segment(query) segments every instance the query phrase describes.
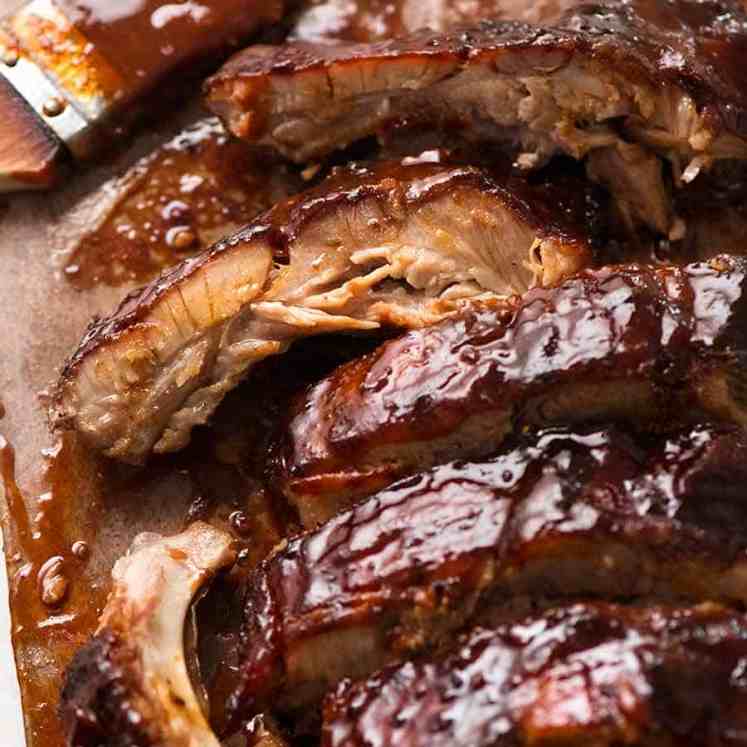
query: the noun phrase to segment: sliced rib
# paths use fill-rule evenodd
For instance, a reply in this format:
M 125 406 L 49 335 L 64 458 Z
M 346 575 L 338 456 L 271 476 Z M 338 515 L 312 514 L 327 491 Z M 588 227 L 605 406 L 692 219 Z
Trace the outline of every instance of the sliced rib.
M 511 311 L 478 308 L 426 329 L 414 331 L 343 367 L 310 389 L 297 403 L 275 456 L 275 484 L 296 507 L 306 527 L 401 477 L 452 459 L 491 454 L 510 433 L 526 427 L 601 419 L 624 419 L 653 430 L 700 413 L 747 424 L 747 400 L 744 395 L 744 356 L 747 349 L 747 259 L 724 256 L 682 267 L 629 265 L 585 271 L 555 288 L 530 290 Z
M 95 635 L 76 655 L 68 669 L 61 697 L 60 714 L 68 744 L 77 747 L 98 747 L 102 745 L 157 745 L 161 747 L 219 747 L 219 742 L 207 723 L 198 695 L 192 685 L 184 647 L 185 620 L 195 597 L 215 573 L 233 563 L 235 555 L 231 548 L 231 536 L 198 521 L 178 536 L 164 538 L 158 535 L 144 534 L 137 537 L 128 555 L 116 562 L 112 573 L 114 584 Z
M 744 686 L 744 664 L 747 654 L 747 620 L 744 615 L 711 604 L 687 609 L 662 608 L 638 609 L 596 604 L 580 604 L 488 629 L 478 629 L 461 641 L 456 653 L 432 662 L 410 662 L 384 671 L 358 684 L 345 683 L 326 703 L 322 747 L 389 745 L 400 747 L 477 747 L 583 745 L 610 747 L 614 745 L 688 745 L 698 747 L 747 744 L 747 690 Z
M 747 477 L 747 438 L 741 427 L 697 427 L 644 448 L 634 439 L 614 430 L 576 432 L 550 431 L 487 462 L 448 464 L 408 479 L 284 544 L 255 571 L 246 600 L 242 680 L 229 706 L 235 715 L 268 705 L 289 710 L 310 706 L 341 677 L 361 677 L 387 663 L 437 645 L 493 604 L 529 595 L 535 599 L 590 594 L 614 600 L 633 597 L 747 601 L 747 506 L 743 486 Z
M 382 326 L 417 328 L 453 313 L 464 300 L 480 296 L 496 299 L 523 290 L 535 282 L 553 283 L 590 263 L 593 254 L 584 223 L 574 222 L 544 187 L 532 187 L 521 179 L 491 174 L 468 166 L 388 163 L 341 169 L 320 185 L 277 206 L 230 239 L 183 263 L 127 298 L 111 316 L 93 322 L 62 373 L 52 414 L 58 422 L 78 429 L 93 446 L 126 461 L 140 462 L 152 451 L 171 451 L 184 446 L 194 425 L 205 423 L 226 392 L 233 388 L 256 361 L 284 351 L 293 340 L 315 334 L 376 329 Z M 585 184 L 576 190 L 582 204 Z
M 274 149 L 298 163 L 320 157 L 364 137 L 379 134 L 404 121 L 423 124 L 467 138 L 499 141 L 518 149 L 518 163 L 531 169 L 558 152 L 589 159 L 590 172 L 616 194 L 622 212 L 662 233 L 677 237 L 684 229 L 673 213 L 660 158 L 669 159 L 676 184 L 692 179 L 716 160 L 747 158 L 747 76 L 743 62 L 747 52 L 747 11 L 739 0 L 660 2 L 656 0 L 606 1 L 576 4 L 549 28 L 510 22 L 486 22 L 467 30 L 438 33 L 419 31 L 383 43 L 334 45 L 299 43 L 276 47 L 253 46 L 233 58 L 205 85 L 208 104 L 238 137 Z M 639 199 L 628 185 L 636 183 L 647 199 Z

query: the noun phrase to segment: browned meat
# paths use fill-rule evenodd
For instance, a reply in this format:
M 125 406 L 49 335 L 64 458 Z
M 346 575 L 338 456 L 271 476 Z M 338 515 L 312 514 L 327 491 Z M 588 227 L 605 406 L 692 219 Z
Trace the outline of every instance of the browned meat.
M 623 213 L 674 239 L 682 235 L 684 226 L 674 216 L 659 158 L 669 159 L 676 184 L 694 179 L 700 170 L 721 159 L 744 159 L 747 155 L 747 13 L 740 0 L 629 0 L 605 0 L 595 3 L 577 2 L 552 27 L 542 28 L 511 22 L 486 22 L 467 31 L 413 33 L 388 42 L 334 45 L 299 43 L 278 47 L 252 47 L 237 55 L 205 85 L 209 105 L 238 137 L 273 148 L 299 162 L 319 157 L 366 136 L 381 133 L 403 121 L 423 124 L 468 138 L 503 142 L 518 150 L 517 163 L 531 169 L 558 151 L 589 160 L 590 174 L 611 187 Z
M 310 0 L 296 18 L 289 35 L 292 40 L 320 43 L 351 42 L 365 43 L 390 39 L 419 29 L 428 28 L 434 31 L 446 31 L 462 25 L 472 25 L 484 19 L 518 20 L 536 24 L 551 24 L 556 22 L 566 10 L 578 4 L 578 0 Z
M 577 604 L 509 624 L 474 631 L 452 656 L 437 662 L 410 662 L 384 671 L 361 683 L 344 685 L 326 704 L 322 747 L 419 747 L 496 747 L 578 745 L 601 747 L 620 745 L 719 747 L 747 745 L 747 689 L 744 682 L 747 651 L 747 620 L 744 615 L 712 605 L 683 609 L 660 608 L 634 609 L 598 604 Z
M 649 447 L 616 431 L 549 431 L 485 463 L 450 463 L 404 481 L 284 544 L 255 571 L 246 604 L 241 685 L 229 703 L 234 715 L 268 705 L 290 710 L 313 704 L 331 684 L 344 677 L 361 677 L 387 663 L 449 640 L 451 632 L 507 600 L 593 595 L 613 599 L 637 597 L 669 599 L 747 601 L 747 504 L 743 487 L 747 478 L 747 437 L 741 427 L 695 427 Z
M 69 667 L 61 697 L 60 714 L 68 747 L 220 747 L 203 714 L 199 698 L 193 689 L 184 650 L 184 632 L 185 620 L 193 598 L 215 573 L 233 563 L 231 536 L 198 521 L 181 534 L 168 538 L 147 534 L 137 537 L 129 554 L 116 563 L 113 572 L 114 585 L 95 635 L 76 655 Z
M 111 316 L 93 323 L 62 373 L 53 413 L 59 422 L 77 428 L 93 446 L 126 461 L 141 461 L 153 450 L 160 452 L 178 449 L 188 441 L 191 427 L 206 421 L 227 391 L 233 388 L 256 361 L 281 352 L 299 337 L 335 331 L 373 330 L 383 326 L 417 328 L 455 312 L 465 300 L 480 297 L 494 299 L 525 290 L 529 285 L 554 283 L 589 264 L 593 256 L 585 225 L 572 221 L 548 187 L 531 187 L 520 179 L 495 175 L 471 167 L 421 163 L 406 165 L 390 162 L 339 170 L 319 186 L 276 206 L 236 235 L 186 261 L 127 298 Z M 583 204 L 584 184 L 576 188 Z
M 625 419 L 652 429 L 701 412 L 747 424 L 743 360 L 747 345 L 747 259 L 724 256 L 706 262 L 679 267 L 620 266 L 585 272 L 554 289 L 532 289 L 511 312 L 479 308 L 426 329 L 411 332 L 344 366 L 312 388 L 298 402 L 275 457 L 277 486 L 296 507 L 307 527 L 402 476 L 454 458 L 472 458 L 493 452 L 509 434 L 527 427 L 601 419 Z
M 722 168 L 715 168 L 709 173 L 702 176 L 678 192 L 676 207 L 678 212 L 687 223 L 688 229 L 685 241 L 668 249 L 679 257 L 689 257 L 693 259 L 707 259 L 721 253 L 744 254 L 743 239 L 747 234 L 747 165 L 723 164 Z

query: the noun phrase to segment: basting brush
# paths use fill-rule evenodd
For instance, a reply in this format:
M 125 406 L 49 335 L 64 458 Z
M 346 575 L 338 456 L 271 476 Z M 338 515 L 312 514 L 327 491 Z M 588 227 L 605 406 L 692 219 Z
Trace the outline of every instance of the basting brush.
M 88 159 L 120 137 L 135 118 L 153 104 L 153 98 L 170 99 L 176 86 L 172 84 L 176 72 L 203 68 L 243 42 L 262 25 L 277 22 L 282 16 L 283 0 L 40 0 L 33 0 L 0 22 L 0 192 L 50 188 L 59 182 L 66 161 Z

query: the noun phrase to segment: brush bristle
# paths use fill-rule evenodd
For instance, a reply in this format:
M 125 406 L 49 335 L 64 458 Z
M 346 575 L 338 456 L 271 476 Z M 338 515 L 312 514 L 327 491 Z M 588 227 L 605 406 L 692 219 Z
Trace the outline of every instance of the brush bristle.
M 0 120 L 3 124 L 0 128 L 0 184 L 12 186 L 18 189 L 44 188 L 53 185 L 58 172 L 57 163 L 62 147 L 55 135 L 18 94 L 9 83 L 0 76 Z

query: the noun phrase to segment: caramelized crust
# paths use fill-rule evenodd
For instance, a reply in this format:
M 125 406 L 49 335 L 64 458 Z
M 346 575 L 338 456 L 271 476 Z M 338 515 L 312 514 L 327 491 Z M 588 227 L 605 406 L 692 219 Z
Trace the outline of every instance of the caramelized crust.
M 279 47 L 251 47 L 233 58 L 205 85 L 208 104 L 238 137 L 275 149 L 297 162 L 318 158 L 362 138 L 382 134 L 406 121 L 475 140 L 499 142 L 518 153 L 517 162 L 532 169 L 557 152 L 588 159 L 589 174 L 612 190 L 622 215 L 676 239 L 685 229 L 675 215 L 659 158 L 669 159 L 676 186 L 691 179 L 719 159 L 744 159 L 747 153 L 747 79 L 743 63 L 747 50 L 747 12 L 739 0 L 712 1 L 607 0 L 595 3 L 577 2 L 548 29 L 514 22 L 485 22 L 467 29 L 437 33 L 421 30 L 391 40 L 368 44 L 291 44 Z
M 615 745 L 684 745 L 703 747 L 747 745 L 747 690 L 744 685 L 744 664 L 747 654 L 747 618 L 714 605 L 682 609 L 660 608 L 642 609 L 596 604 L 581 604 L 552 610 L 542 615 L 488 629 L 478 629 L 462 640 L 452 656 L 431 662 L 411 662 L 385 670 L 358 684 L 346 683 L 326 703 L 322 747 L 390 745 L 401 747 L 513 747 L 517 745 L 555 746 L 561 744 L 605 747 Z
M 609 0 L 596 4 L 577 2 L 571 6 L 552 28 L 539 28 L 513 21 L 487 21 L 467 29 L 437 33 L 421 29 L 401 37 L 372 44 L 340 44 L 329 46 L 297 43 L 273 48 L 253 46 L 236 55 L 205 86 L 210 100 L 217 108 L 229 102 L 223 97 L 234 92 L 236 106 L 294 106 L 293 102 L 274 100 L 270 96 L 294 83 L 293 76 L 317 71 L 331 76 L 330 83 L 337 83 L 340 76 L 376 63 L 401 68 L 404 61 L 412 65 L 413 75 L 427 74 L 418 87 L 426 88 L 465 67 L 494 63 L 499 72 L 517 72 L 545 62 L 544 72 L 554 72 L 577 55 L 613 72 L 620 72 L 640 86 L 653 89 L 672 83 L 691 94 L 696 108 L 718 118 L 719 124 L 739 135 L 747 135 L 747 88 L 742 56 L 747 48 L 747 29 L 744 5 L 736 0 L 717 0 L 705 3 L 683 0 L 663 3 L 652 0 L 634 0 L 625 4 Z M 340 97 L 352 98 L 358 91 L 332 88 L 327 94 L 337 103 Z M 261 120 L 257 129 L 238 134 L 264 136 Z M 360 93 L 378 93 L 382 89 L 369 87 Z M 320 96 L 322 92 L 308 90 L 302 93 Z M 645 119 L 645 111 L 634 113 Z M 379 72 L 390 72 L 385 66 Z
M 490 604 L 529 596 L 534 600 L 581 595 L 618 599 L 635 597 L 745 602 L 747 507 L 742 490 L 747 478 L 747 440 L 741 427 L 697 427 L 649 446 L 613 430 L 579 432 L 549 431 L 487 462 L 449 464 L 408 479 L 284 544 L 255 572 L 247 599 L 241 687 L 230 702 L 234 715 L 267 705 L 290 710 L 310 705 L 342 677 L 361 677 L 384 664 L 449 640 L 450 633 L 488 611 Z
M 96 747 L 103 745 L 114 747 L 148 747 L 159 744 L 160 726 L 157 722 L 158 713 L 148 706 L 147 700 L 139 692 L 140 687 L 137 655 L 120 636 L 108 629 L 100 632 L 75 657 L 62 694 L 63 709 L 63 725 L 69 747 Z
M 478 308 L 429 328 L 412 332 L 343 367 L 313 388 L 298 402 L 274 459 L 277 486 L 296 506 L 305 525 L 310 527 L 361 497 L 384 487 L 397 478 L 455 458 L 470 458 L 491 453 L 512 433 L 531 426 L 621 418 L 652 430 L 700 413 L 747 424 L 742 362 L 745 351 L 747 260 L 722 255 L 708 262 L 679 267 L 622 266 L 584 272 L 554 289 L 531 289 L 510 311 Z
M 233 564 L 235 556 L 230 535 L 197 521 L 181 534 L 165 538 L 158 535 L 144 534 L 137 537 L 129 553 L 115 564 L 113 571 L 113 588 L 101 617 L 99 629 L 89 642 L 79 650 L 68 667 L 60 701 L 59 712 L 68 747 L 219 747 L 219 742 L 207 722 L 200 699 L 194 689 L 184 649 L 185 619 L 193 599 L 218 571 Z
M 220 401 L 258 360 L 284 352 L 295 339 L 324 333 L 369 330 L 385 327 L 417 328 L 451 315 L 468 299 L 479 297 L 498 300 L 536 283 L 554 283 L 591 263 L 593 254 L 584 211 L 574 213 L 573 199 L 557 199 L 558 191 L 540 184 L 533 186 L 519 178 L 466 166 L 418 163 L 383 162 L 369 167 L 355 165 L 339 170 L 320 185 L 276 206 L 236 235 L 172 269 L 151 284 L 127 297 L 111 316 L 93 322 L 61 375 L 53 412 L 57 422 L 78 429 L 94 447 L 124 461 L 142 462 L 151 451 L 174 451 L 187 443 L 192 426 L 206 422 Z M 583 205 L 586 184 L 574 185 Z

